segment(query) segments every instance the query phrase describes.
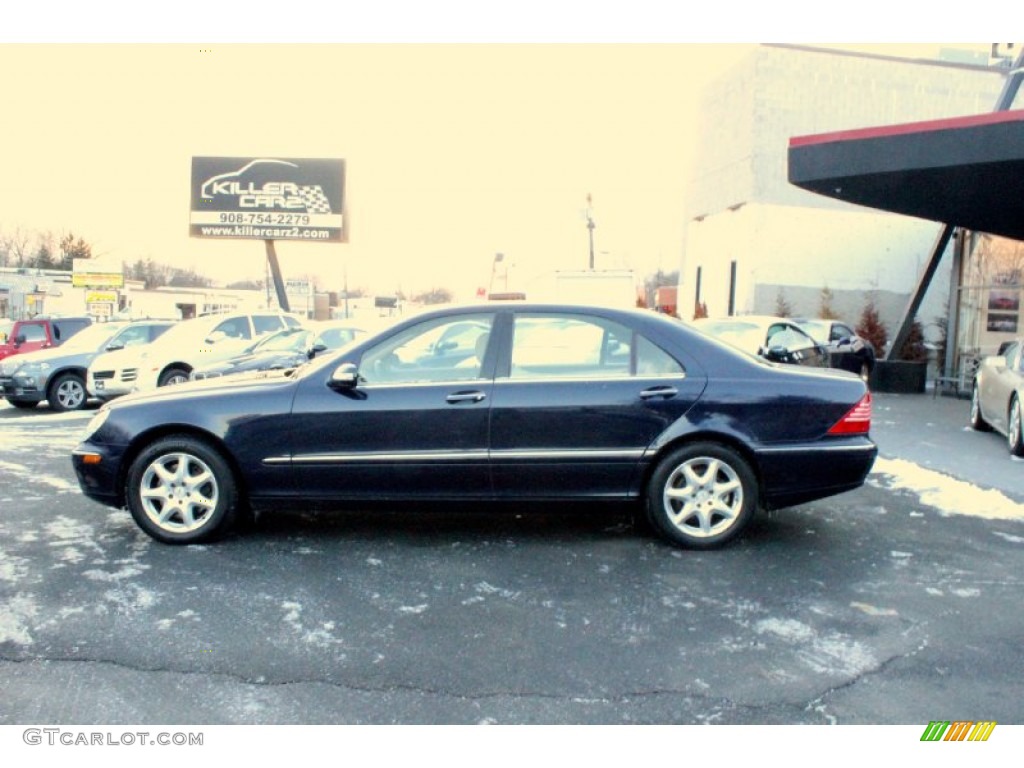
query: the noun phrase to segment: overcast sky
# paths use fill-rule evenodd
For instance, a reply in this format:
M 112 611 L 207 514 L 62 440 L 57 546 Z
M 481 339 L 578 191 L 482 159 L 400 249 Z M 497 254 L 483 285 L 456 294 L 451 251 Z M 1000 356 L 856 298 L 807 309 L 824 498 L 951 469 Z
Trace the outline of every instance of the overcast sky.
M 496 252 L 513 265 L 512 287 L 524 287 L 545 270 L 586 268 L 589 249 L 584 208 L 592 195 L 597 268 L 630 267 L 642 274 L 679 267 L 689 165 L 700 114 L 696 107 L 703 88 L 753 47 L 741 42 L 692 43 L 410 44 L 159 43 L 151 39 L 158 25 L 122 35 L 116 44 L 53 43 L 46 34 L 40 42 L 0 44 L 0 71 L 5 72 L 5 113 L 0 144 L 0 234 L 14 229 L 74 232 L 106 258 L 128 261 L 149 258 L 226 281 L 264 277 L 265 249 L 260 240 L 214 241 L 188 237 L 190 168 L 192 156 L 339 158 L 345 162 L 349 240 L 346 244 L 277 243 L 284 277 L 318 276 L 321 288 L 362 287 L 374 293 L 449 288 L 465 299 L 488 282 Z M 553 16 L 563 38 L 573 16 Z M 398 38 L 410 38 L 410 17 L 403 15 Z M 214 39 L 237 39 L 222 26 L 213 28 Z

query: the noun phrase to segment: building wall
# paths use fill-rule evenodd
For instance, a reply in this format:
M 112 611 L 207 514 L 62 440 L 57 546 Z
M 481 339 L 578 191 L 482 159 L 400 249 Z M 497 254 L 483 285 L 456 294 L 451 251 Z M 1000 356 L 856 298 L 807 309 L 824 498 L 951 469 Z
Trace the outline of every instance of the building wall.
M 701 136 L 688 205 L 685 243 L 681 269 L 680 306 L 688 309 L 694 300 L 697 269 L 701 269 L 701 292 L 711 316 L 727 312 L 730 264 L 737 261 L 736 312 L 764 311 L 765 292 L 758 285 L 791 286 L 795 289 L 830 289 L 857 292 L 880 290 L 909 297 L 938 233 L 939 224 L 855 206 L 799 189 L 788 182 L 788 147 L 792 136 L 990 112 L 1004 83 L 1001 73 L 986 67 L 909 61 L 791 46 L 760 46 L 734 71 L 708 89 L 700 116 Z M 950 259 L 945 259 L 919 315 L 923 323 L 946 312 Z M 894 331 L 906 302 L 893 300 L 882 313 L 883 322 Z
M 794 295 L 819 294 L 822 288 L 863 296 L 871 291 L 884 290 L 902 298 L 879 309 L 884 323 L 896 322 L 905 307 L 920 272 L 927 261 L 938 232 L 937 224 L 894 214 L 856 210 L 827 210 L 767 204 L 752 204 L 690 224 L 688 237 L 691 248 L 703 258 L 691 260 L 682 281 L 690 287 L 682 293 L 681 306 L 689 308 L 696 298 L 696 269 L 701 268 L 701 299 L 711 316 L 727 314 L 732 262 L 736 261 L 735 314 L 773 314 L 778 287 L 789 287 Z M 949 276 L 948 271 L 936 277 L 920 313 L 924 318 L 945 314 Z M 856 306 L 843 309 L 846 320 L 856 321 L 844 312 L 853 311 L 859 316 L 864 300 Z M 760 286 L 773 286 L 770 301 Z M 811 313 L 812 306 L 796 310 L 802 314 Z

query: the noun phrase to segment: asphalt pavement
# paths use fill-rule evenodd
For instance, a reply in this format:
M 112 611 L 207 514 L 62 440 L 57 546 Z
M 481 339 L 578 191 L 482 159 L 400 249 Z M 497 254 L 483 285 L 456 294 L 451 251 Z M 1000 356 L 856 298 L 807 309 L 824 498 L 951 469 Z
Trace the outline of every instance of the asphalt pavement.
M 977 432 L 969 427 L 970 400 L 944 395 L 933 397 L 931 391 L 923 394 L 874 393 L 871 436 L 878 445 L 880 459 L 902 459 L 984 489 L 998 490 L 1018 503 L 1024 503 L 1024 461 L 1011 456 L 1004 437 L 996 432 Z

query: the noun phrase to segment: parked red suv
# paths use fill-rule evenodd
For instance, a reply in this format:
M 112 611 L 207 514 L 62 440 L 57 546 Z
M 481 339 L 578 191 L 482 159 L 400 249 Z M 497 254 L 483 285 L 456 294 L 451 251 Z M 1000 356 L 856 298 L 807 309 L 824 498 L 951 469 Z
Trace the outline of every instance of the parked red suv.
M 0 338 L 0 361 L 10 356 L 58 346 L 78 332 L 92 323 L 91 317 L 48 318 L 37 317 L 29 320 L 17 320 L 7 333 L 7 338 Z

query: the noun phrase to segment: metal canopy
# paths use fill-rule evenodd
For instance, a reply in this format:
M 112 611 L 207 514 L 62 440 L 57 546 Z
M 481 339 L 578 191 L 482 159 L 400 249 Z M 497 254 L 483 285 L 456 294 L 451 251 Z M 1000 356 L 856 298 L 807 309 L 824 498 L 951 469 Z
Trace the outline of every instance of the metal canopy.
M 1024 109 L 956 118 L 790 138 L 789 151 L 789 181 L 798 187 L 843 201 L 1017 239 L 1024 237 Z

